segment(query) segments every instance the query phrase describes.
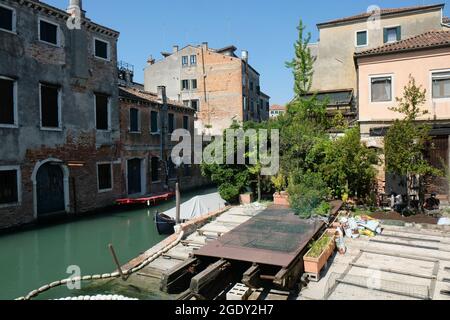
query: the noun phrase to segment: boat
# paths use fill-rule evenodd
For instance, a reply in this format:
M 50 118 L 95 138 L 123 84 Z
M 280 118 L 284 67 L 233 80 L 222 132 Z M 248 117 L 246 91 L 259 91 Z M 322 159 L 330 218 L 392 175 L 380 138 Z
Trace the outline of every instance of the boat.
M 170 235 L 174 233 L 175 232 L 174 228 L 176 224 L 176 221 L 163 213 L 156 212 L 155 217 L 155 221 L 157 230 L 160 235 Z
M 180 205 L 180 219 L 182 223 L 202 216 L 226 207 L 227 203 L 220 196 L 218 192 L 205 195 L 197 196 Z M 155 213 L 155 220 L 157 228 L 160 235 L 173 234 L 176 223 L 176 207 L 162 213 Z M 169 231 L 172 233 L 164 233 Z
M 148 206 L 155 205 L 159 202 L 162 201 L 167 201 L 175 196 L 175 192 L 168 192 L 164 193 L 158 194 L 155 195 L 137 198 L 126 198 L 118 199 L 116 200 L 116 204 L 121 205 L 140 205 L 144 204 Z

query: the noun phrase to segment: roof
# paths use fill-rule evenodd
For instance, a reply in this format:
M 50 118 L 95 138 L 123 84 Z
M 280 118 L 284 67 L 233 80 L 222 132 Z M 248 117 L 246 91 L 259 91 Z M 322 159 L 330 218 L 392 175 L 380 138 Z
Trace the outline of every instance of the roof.
M 434 30 L 436 31 L 431 31 L 396 42 L 383 45 L 379 47 L 367 50 L 357 53 L 355 53 L 355 57 L 359 57 L 370 56 L 394 53 L 417 50 L 433 48 L 446 47 L 450 47 L 450 31 Z
M 443 8 L 446 4 L 433 4 L 435 5 L 415 6 L 396 8 L 389 8 L 381 9 L 380 12 L 381 17 L 405 13 L 412 13 L 412 12 L 428 10 L 433 9 L 439 9 Z M 319 27 L 336 24 L 350 22 L 368 18 L 373 15 L 374 11 L 370 12 L 366 12 L 351 16 L 332 20 L 325 22 L 317 24 L 317 27 Z
M 233 52 L 237 50 L 237 49 L 234 45 L 231 45 L 227 46 L 223 48 L 214 50 L 215 52 L 220 53 L 224 52 L 229 51 Z
M 151 103 L 162 104 L 161 100 L 158 98 L 157 94 L 138 89 L 131 87 L 123 86 L 119 85 L 119 97 L 136 101 L 147 103 Z M 182 108 L 192 111 L 194 111 L 194 109 L 183 104 L 177 101 L 172 100 L 168 100 L 168 105 L 170 106 Z
M 272 111 L 279 110 L 284 111 L 286 110 L 286 106 L 277 105 L 273 105 L 270 107 L 270 111 Z
M 260 92 L 260 96 L 262 96 L 264 98 L 270 99 L 271 97 L 267 94 L 261 91 Z
M 42 1 L 32 0 L 17 1 L 24 6 L 26 6 L 42 11 L 47 14 L 55 16 L 62 19 L 66 20 L 71 16 L 67 12 L 63 10 L 47 4 Z M 117 31 L 107 27 L 94 23 L 90 19 L 83 17 L 82 20 L 82 25 L 86 26 L 86 28 L 112 37 L 118 38 L 120 33 Z
M 334 90 L 320 91 L 312 93 L 307 94 L 306 97 L 309 97 L 315 94 L 318 101 L 324 101 L 328 98 L 328 106 L 342 106 L 349 105 L 352 103 L 353 97 L 353 89 L 337 89 L 339 90 Z

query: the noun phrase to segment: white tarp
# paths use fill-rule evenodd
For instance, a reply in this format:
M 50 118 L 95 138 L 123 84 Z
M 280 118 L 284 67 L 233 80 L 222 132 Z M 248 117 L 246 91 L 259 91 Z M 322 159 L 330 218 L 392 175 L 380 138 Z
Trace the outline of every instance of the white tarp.
M 219 193 L 212 193 L 205 195 L 197 196 L 193 198 L 188 201 L 181 204 L 180 217 L 181 220 L 190 220 L 217 210 L 224 208 L 227 202 L 220 197 Z M 164 214 L 174 219 L 176 218 L 176 207 L 164 212 Z

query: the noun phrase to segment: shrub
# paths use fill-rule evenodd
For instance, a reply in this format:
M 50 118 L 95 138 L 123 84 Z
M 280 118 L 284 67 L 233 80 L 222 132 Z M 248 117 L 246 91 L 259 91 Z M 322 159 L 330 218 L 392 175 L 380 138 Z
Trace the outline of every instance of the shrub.
M 326 185 L 319 174 L 308 172 L 310 173 L 303 174 L 297 179 L 292 179 L 288 189 L 290 202 L 292 208 L 296 214 L 303 218 L 309 218 L 313 215 L 327 215 L 330 209 L 326 210 L 326 205 L 323 204 L 328 194 Z
M 240 190 L 239 187 L 233 185 L 229 183 L 223 183 L 218 188 L 220 196 L 226 201 L 230 203 L 237 203 L 239 199 Z
M 315 258 L 319 258 L 322 253 L 328 246 L 332 240 L 332 239 L 329 235 L 325 233 L 321 238 L 313 243 L 310 250 L 307 255 L 307 257 Z

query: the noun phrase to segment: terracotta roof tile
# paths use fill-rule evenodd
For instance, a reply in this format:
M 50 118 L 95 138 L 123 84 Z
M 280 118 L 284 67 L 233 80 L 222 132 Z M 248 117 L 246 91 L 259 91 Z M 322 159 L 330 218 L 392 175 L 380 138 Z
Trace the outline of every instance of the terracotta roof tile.
M 418 50 L 423 49 L 437 47 L 450 47 L 450 31 L 430 31 L 425 33 L 402 40 L 397 42 L 386 44 L 382 46 L 375 48 L 363 51 L 355 54 L 356 57 L 375 55 L 394 53 L 404 51 Z
M 119 86 L 119 96 L 123 98 L 140 101 L 154 103 L 159 104 L 163 104 L 158 98 L 157 94 L 125 86 Z M 168 104 L 171 106 L 179 107 L 191 110 L 194 110 L 190 107 L 186 106 L 182 103 L 172 100 L 168 100 Z
M 282 110 L 282 111 L 286 110 L 286 107 L 285 106 L 277 105 L 272 105 L 270 108 L 271 111 L 278 110 Z
M 392 14 L 404 13 L 407 12 L 425 10 L 435 8 L 440 8 L 444 6 L 444 4 L 434 4 L 436 5 L 416 6 L 397 8 L 389 8 L 381 9 L 380 16 L 384 16 Z M 333 24 L 353 21 L 355 20 L 366 19 L 370 17 L 374 12 L 365 12 L 359 14 L 347 17 L 336 19 L 321 23 L 317 24 L 318 27 L 327 25 L 329 24 Z

